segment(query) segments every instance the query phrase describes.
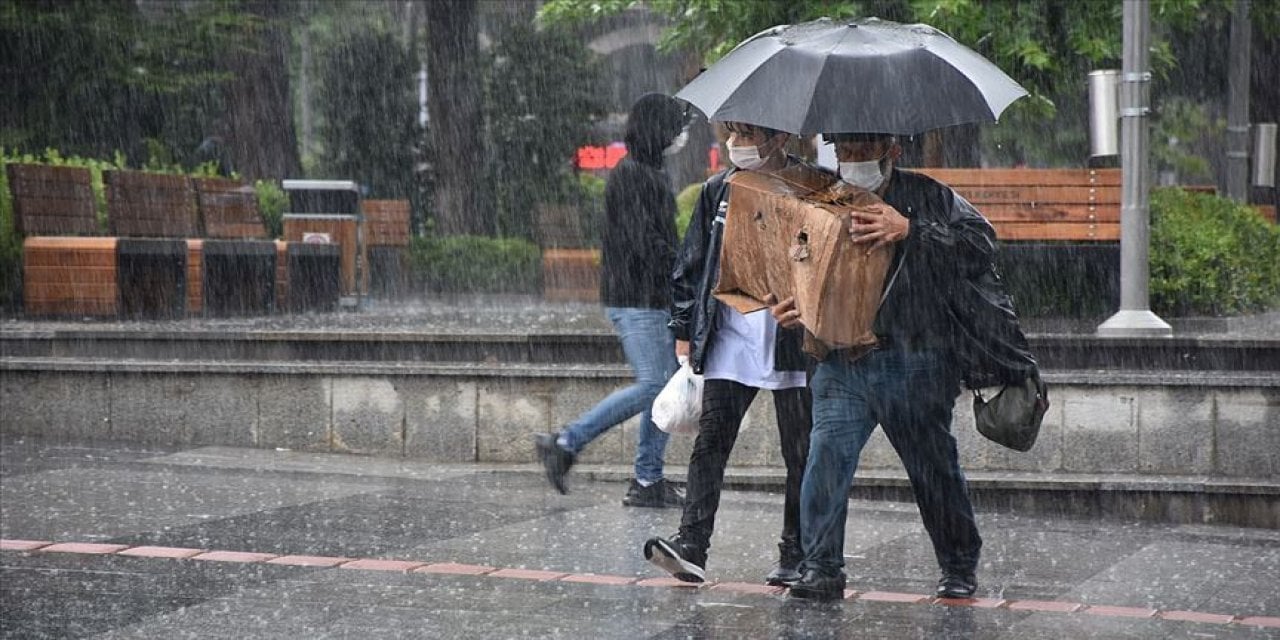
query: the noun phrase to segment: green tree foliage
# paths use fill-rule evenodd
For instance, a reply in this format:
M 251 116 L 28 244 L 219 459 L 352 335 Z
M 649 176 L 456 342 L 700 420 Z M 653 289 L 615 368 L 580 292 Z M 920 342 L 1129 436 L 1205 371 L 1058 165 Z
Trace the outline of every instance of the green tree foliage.
M 572 161 L 577 147 L 589 142 L 591 122 L 605 112 L 600 65 L 578 39 L 560 29 L 535 30 L 531 25 L 513 25 L 497 39 L 487 65 L 485 98 L 491 185 L 495 192 L 499 235 L 530 238 L 537 208 L 542 202 L 589 206 L 589 194 L 573 172 Z
M 250 20 L 219 3 L 199 3 L 180 10 L 176 5 L 156 4 L 144 15 L 133 1 L 103 0 L 92 2 L 47 2 L 16 0 L 0 3 L 0 75 L 6 84 L 0 95 L 0 146 L 30 152 L 53 148 L 88 157 L 109 157 L 121 149 L 136 165 L 150 161 L 189 164 L 189 154 L 196 148 L 220 106 L 216 88 L 231 76 L 215 61 L 218 54 L 242 45 L 234 34 Z
M 824 16 L 836 19 L 859 16 L 876 16 L 901 22 L 923 22 L 937 27 L 991 60 L 1027 88 L 1031 95 L 1009 107 L 998 126 L 983 128 L 984 154 L 990 163 L 1000 165 L 1034 165 L 1077 164 L 1088 155 L 1086 74 L 1093 68 L 1120 68 L 1122 3 L 1117 0 L 792 0 L 784 3 L 752 0 L 549 0 L 540 11 L 540 18 L 550 24 L 569 24 L 597 19 L 642 5 L 671 21 L 663 34 L 662 47 L 694 50 L 709 64 L 726 54 L 737 42 L 773 25 L 793 23 Z M 1233 0 L 1151 0 L 1154 38 L 1152 64 L 1159 80 L 1167 79 L 1178 67 L 1178 43 L 1191 32 L 1224 28 L 1234 4 Z M 1251 16 L 1259 33 L 1273 37 L 1280 35 L 1280 2 L 1253 2 Z
M 324 152 L 318 159 L 318 172 L 326 177 L 352 179 L 369 188 L 369 197 L 407 198 L 412 191 L 414 142 L 418 138 L 415 69 L 409 53 L 394 35 L 383 30 L 368 30 L 345 34 L 320 55 L 317 98 L 320 120 L 319 133 Z

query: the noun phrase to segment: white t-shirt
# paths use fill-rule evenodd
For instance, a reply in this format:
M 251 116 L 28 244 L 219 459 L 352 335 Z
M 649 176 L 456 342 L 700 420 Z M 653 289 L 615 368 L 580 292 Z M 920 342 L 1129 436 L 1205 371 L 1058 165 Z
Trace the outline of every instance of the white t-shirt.
M 718 304 L 718 328 L 712 339 L 704 366 L 704 378 L 734 381 L 750 387 L 773 390 L 802 387 L 806 384 L 806 371 L 774 371 L 774 354 L 778 325 L 766 308 L 747 314 L 742 314 L 726 304 Z

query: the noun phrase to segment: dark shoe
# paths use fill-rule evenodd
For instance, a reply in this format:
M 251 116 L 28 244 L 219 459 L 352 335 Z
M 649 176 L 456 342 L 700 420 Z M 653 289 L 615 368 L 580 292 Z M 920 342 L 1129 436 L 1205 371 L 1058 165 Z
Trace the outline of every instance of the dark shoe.
M 811 569 L 804 571 L 800 579 L 790 585 L 789 597 L 825 601 L 843 599 L 846 585 L 846 578 L 843 573 L 833 576 L 822 575 L 815 570 Z
M 972 598 L 976 591 L 976 580 L 973 574 L 963 574 L 947 573 L 939 580 L 936 594 L 938 598 L 961 599 Z
M 659 537 L 651 538 L 644 544 L 643 551 L 645 559 L 662 569 L 681 581 L 695 583 L 705 582 L 705 568 L 707 557 L 705 548 L 683 540 L 677 535 L 669 539 Z
M 681 491 L 672 483 L 664 479 L 658 481 L 646 487 L 633 478 L 630 482 L 629 490 L 622 500 L 622 505 L 632 507 L 665 508 L 675 508 L 682 507 L 684 503 L 684 497 Z
M 560 494 L 567 494 L 567 488 L 565 482 L 565 477 L 568 471 L 573 466 L 576 455 L 556 443 L 558 435 L 554 433 L 550 434 L 535 434 L 535 446 L 538 456 L 544 467 L 547 479 Z
M 777 566 L 765 579 L 766 584 L 772 586 L 786 586 L 798 581 L 802 577 L 799 571 L 799 566 L 804 557 L 797 541 L 784 539 L 779 545 L 779 561 Z

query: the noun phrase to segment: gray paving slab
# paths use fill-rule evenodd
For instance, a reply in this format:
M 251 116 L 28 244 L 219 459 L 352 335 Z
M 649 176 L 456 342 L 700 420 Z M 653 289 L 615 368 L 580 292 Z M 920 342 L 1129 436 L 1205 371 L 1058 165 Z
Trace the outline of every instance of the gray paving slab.
M 0 638 L 895 638 L 1280 638 L 1278 628 L 1121 617 L 857 600 L 833 603 L 796 602 L 782 595 L 627 584 L 604 585 L 491 577 L 60 553 L 0 551 Z M 481 564 L 494 567 L 646 579 L 660 576 L 638 553 L 644 538 L 676 530 L 678 511 L 623 508 L 619 503 L 625 485 L 577 477 L 568 497 L 551 492 L 536 468 L 429 463 L 361 456 L 226 448 L 173 448 L 9 438 L 0 442 L 0 532 L 2 538 L 192 547 L 207 549 Z M 984 511 L 978 517 L 987 544 L 979 576 L 982 596 L 1012 600 L 1044 600 L 1253 616 L 1280 616 L 1280 601 L 1272 585 L 1280 565 L 1280 532 L 1213 526 L 1174 526 Z M 845 544 L 851 589 L 928 594 L 937 569 L 913 504 L 852 500 Z M 757 584 L 774 559 L 781 509 L 780 495 L 731 490 L 725 493 L 708 569 L 713 581 Z

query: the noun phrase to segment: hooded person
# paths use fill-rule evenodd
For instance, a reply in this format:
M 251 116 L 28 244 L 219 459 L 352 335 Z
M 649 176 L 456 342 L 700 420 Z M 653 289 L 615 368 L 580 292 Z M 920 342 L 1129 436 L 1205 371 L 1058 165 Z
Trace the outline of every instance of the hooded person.
M 668 326 L 671 297 L 670 275 L 676 256 L 675 198 L 671 183 L 663 168 L 663 158 L 679 150 L 686 138 L 687 116 L 683 105 L 667 95 L 652 93 L 640 97 L 630 110 L 624 139 L 628 153 L 609 174 L 605 192 L 605 223 L 602 233 L 601 299 L 608 317 L 618 334 L 636 381 L 614 392 L 556 433 L 535 434 L 535 449 L 551 485 L 562 494 L 567 493 L 566 475 L 581 451 L 594 439 L 637 414 L 640 418 L 634 467 L 635 475 L 622 502 L 625 506 L 667 508 L 681 506 L 684 495 L 663 476 L 663 462 L 668 436 L 651 421 L 650 410 L 654 400 L 676 369 L 674 338 Z

